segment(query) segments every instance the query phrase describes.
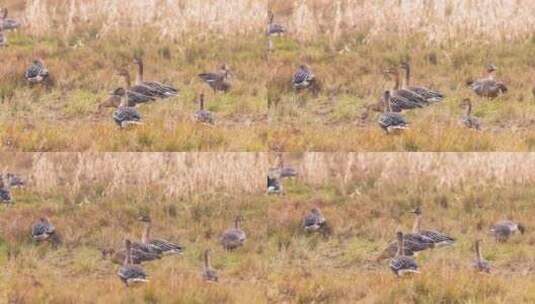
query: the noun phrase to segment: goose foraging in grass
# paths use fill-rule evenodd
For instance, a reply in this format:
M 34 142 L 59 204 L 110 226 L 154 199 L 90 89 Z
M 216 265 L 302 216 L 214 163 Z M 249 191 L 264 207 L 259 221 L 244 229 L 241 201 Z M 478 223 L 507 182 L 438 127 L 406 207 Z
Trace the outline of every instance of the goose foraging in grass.
M 495 80 L 495 74 L 497 70 L 496 65 L 490 64 L 487 68 L 487 77 L 485 78 L 473 81 L 471 80 L 467 81 L 467 84 L 478 96 L 493 99 L 501 95 L 506 93 L 508 90 L 507 86 L 503 82 Z
M 134 57 L 134 64 L 138 65 L 138 70 L 136 80 L 136 86 L 142 87 L 146 87 L 150 92 L 152 92 L 150 96 L 156 96 L 160 98 L 166 98 L 173 97 L 178 95 L 178 90 L 175 88 L 169 85 L 154 81 L 144 81 L 144 68 L 143 59 L 140 57 Z
M 525 230 L 524 225 L 508 220 L 503 220 L 491 226 L 490 232 L 495 238 L 497 242 L 504 242 L 508 240 L 512 235 L 517 233 L 524 234 Z
M 476 271 L 490 273 L 491 271 L 491 267 L 488 261 L 485 260 L 482 256 L 480 244 L 481 240 L 476 240 L 474 245 L 475 249 L 476 257 L 473 263 L 473 266 Z
M 216 271 L 211 267 L 210 258 L 211 251 L 210 249 L 206 249 L 204 253 L 204 262 L 203 269 L 201 274 L 203 279 L 204 280 L 208 282 L 218 282 L 218 275 Z
M 184 247 L 176 243 L 171 242 L 163 239 L 156 239 L 150 238 L 150 233 L 152 221 L 149 215 L 139 216 L 139 220 L 144 224 L 144 231 L 142 237 L 142 243 L 150 248 L 155 252 L 159 252 L 165 255 L 170 254 L 175 254 L 179 255 L 183 253 Z
M 130 240 L 125 240 L 126 253 L 125 258 L 123 264 L 119 269 L 117 273 L 120 279 L 124 282 L 127 287 L 131 284 L 138 283 L 143 283 L 148 282 L 147 275 L 141 266 L 132 264 L 132 260 L 131 251 L 132 249 Z
M 419 269 L 418 265 L 414 259 L 408 256 L 404 256 L 404 238 L 402 232 L 397 232 L 396 237 L 397 235 L 398 249 L 395 258 L 392 258 L 389 265 L 391 270 L 399 277 L 404 275 L 408 273 L 419 273 Z
M 303 227 L 305 231 L 309 232 L 313 232 L 318 231 L 323 227 L 326 225 L 326 220 L 324 216 L 322 214 L 319 208 L 312 208 L 308 214 L 304 217 L 303 222 Z
M 231 88 L 231 84 L 229 80 L 231 75 L 230 69 L 226 64 L 222 64 L 219 70 L 215 72 L 210 72 L 202 73 L 198 75 L 201 79 L 213 89 L 215 95 L 216 91 L 228 92 Z
M 411 74 L 411 66 L 409 62 L 405 62 L 401 64 L 401 69 L 405 70 L 405 89 L 411 91 L 424 98 L 428 102 L 439 102 L 443 100 L 444 96 L 441 92 L 432 90 L 424 87 L 416 86 L 410 86 Z
M 214 124 L 215 118 L 215 116 L 213 112 L 204 109 L 204 95 L 202 92 L 199 96 L 199 101 L 198 99 L 199 106 L 199 110 L 196 111 L 194 115 L 195 118 L 198 122 L 208 124 Z
M 308 67 L 304 65 L 300 65 L 293 77 L 292 82 L 293 87 L 297 90 L 300 90 L 309 88 L 314 84 L 315 80 L 315 76 L 312 72 Z
M 40 59 L 35 59 L 25 72 L 25 78 L 28 82 L 28 83 L 32 85 L 35 84 L 44 83 L 50 77 L 49 72 L 45 66 L 43 61 Z
M 224 249 L 229 250 L 233 250 L 243 246 L 246 240 L 246 234 L 240 227 L 241 222 L 243 217 L 237 216 L 234 222 L 234 227 L 228 229 L 222 234 L 220 238 L 220 242 Z
M 481 126 L 480 120 L 478 118 L 471 116 L 472 108 L 472 104 L 470 99 L 466 98 L 461 103 L 461 107 L 466 107 L 466 111 L 465 115 L 461 117 L 461 121 L 464 125 L 465 127 L 474 129 L 476 130 L 480 130 Z
M 378 123 L 381 128 L 388 134 L 396 130 L 402 130 L 408 128 L 408 123 L 402 115 L 398 113 L 392 112 L 391 107 L 391 96 L 390 91 L 386 90 L 384 94 L 384 99 L 385 105 L 384 112 L 379 116 Z
M 413 228 L 413 233 L 421 235 L 427 238 L 432 240 L 435 246 L 435 247 L 439 247 L 450 246 L 454 244 L 456 240 L 450 236 L 445 233 L 435 230 L 421 230 L 422 211 L 420 207 L 418 207 L 413 211 L 411 212 L 415 214 L 415 220 Z
M 125 128 L 130 125 L 137 125 L 141 124 L 141 115 L 135 108 L 128 105 L 128 94 L 124 89 L 120 88 L 116 90 L 118 90 L 118 94 L 121 94 L 121 101 L 118 107 L 114 112 L 112 116 L 113 119 L 120 128 Z
M 31 226 L 31 233 L 32 239 L 39 242 L 46 241 L 52 241 L 56 246 L 60 241 L 55 229 L 54 225 L 46 218 L 41 218 Z
M 268 15 L 267 36 L 273 36 L 285 34 L 286 30 L 282 25 L 275 23 L 274 22 L 274 15 L 272 11 L 270 11 L 269 10 Z

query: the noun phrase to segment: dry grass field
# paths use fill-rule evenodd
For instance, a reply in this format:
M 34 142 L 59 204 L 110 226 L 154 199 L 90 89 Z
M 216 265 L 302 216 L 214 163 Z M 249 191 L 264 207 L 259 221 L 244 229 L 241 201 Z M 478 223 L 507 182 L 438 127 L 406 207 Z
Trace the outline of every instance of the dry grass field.
M 14 154 L 0 154 L 0 165 L 27 178 L 27 187 L 13 191 L 15 204 L 0 208 L 0 302 L 5 303 L 459 303 L 531 303 L 535 301 L 534 234 L 532 216 L 535 212 L 532 200 L 535 181 L 535 158 L 529 154 L 437 154 L 372 153 L 368 154 L 323 153 L 286 154 L 286 161 L 298 170 L 300 176 L 285 183 L 286 194 L 282 196 L 265 196 L 265 171 L 273 164 L 273 156 L 265 153 L 203 153 L 149 154 L 145 153 L 81 154 L 66 153 Z M 141 212 L 150 212 L 154 220 L 153 235 L 182 242 L 186 249 L 183 256 L 167 257 L 144 265 L 151 278 L 148 284 L 132 288 L 125 288 L 115 274 L 118 267 L 101 258 L 100 248 L 119 246 L 123 237 L 140 238 L 141 228 L 135 218 Z M 456 246 L 424 252 L 417 257 L 422 274 L 398 279 L 388 270 L 387 261 L 376 263 L 375 258 L 397 229 L 409 230 L 413 219 L 408 210 L 422 204 L 425 214 L 424 226 L 445 231 L 457 238 Z M 49 217 L 62 237 L 64 243 L 56 249 L 47 244 L 34 244 L 29 237 L 29 224 L 43 214 Z M 236 213 L 244 217 L 243 228 L 249 236 L 245 246 L 234 252 L 225 252 L 217 243 L 218 235 L 230 225 Z M 526 234 L 513 237 L 505 244 L 496 244 L 488 234 L 488 227 L 495 221 L 509 217 L 527 225 Z M 308 235 L 301 231 L 301 218 L 313 205 L 321 208 L 332 229 L 330 236 Z M 206 284 L 200 279 L 201 253 L 206 247 L 214 250 L 213 265 L 220 274 L 220 283 Z M 470 264 L 474 256 L 472 243 L 477 237 L 483 239 L 483 255 L 495 267 L 489 276 L 472 272 Z

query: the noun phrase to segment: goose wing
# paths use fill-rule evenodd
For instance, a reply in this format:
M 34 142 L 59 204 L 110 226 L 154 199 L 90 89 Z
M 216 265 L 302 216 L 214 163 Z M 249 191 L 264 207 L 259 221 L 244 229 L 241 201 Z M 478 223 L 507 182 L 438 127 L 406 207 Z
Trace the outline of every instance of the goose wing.
M 151 239 L 149 243 L 150 246 L 163 253 L 169 253 L 182 254 L 184 249 L 184 247 L 176 243 L 161 239 Z

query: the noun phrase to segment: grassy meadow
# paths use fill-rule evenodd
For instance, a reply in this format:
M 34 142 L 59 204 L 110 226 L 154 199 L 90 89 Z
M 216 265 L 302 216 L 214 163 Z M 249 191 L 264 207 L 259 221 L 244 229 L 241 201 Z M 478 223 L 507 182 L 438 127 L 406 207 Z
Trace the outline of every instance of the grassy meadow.
M 535 40 L 533 32 L 535 5 L 528 1 L 468 1 L 460 0 L 438 1 L 315 1 L 293 2 L 272 0 L 269 5 L 275 16 L 275 21 L 288 27 L 287 36 L 272 38 L 273 49 L 269 57 L 271 69 L 268 85 L 268 105 L 273 131 L 268 141 L 268 147 L 280 147 L 287 151 L 533 151 L 533 119 L 535 111 L 535 60 Z M 384 91 L 393 89 L 394 81 L 383 76 L 385 69 L 399 66 L 404 60 L 412 63 L 412 83 L 442 91 L 447 97 L 443 103 L 405 113 L 411 129 L 399 136 L 386 136 L 376 123 L 379 113 L 366 110 L 367 106 L 377 103 Z M 465 85 L 467 80 L 483 78 L 485 66 L 494 63 L 498 68 L 497 77 L 508 85 L 509 93 L 492 101 L 479 98 Z M 322 90 L 318 93 L 295 93 L 288 81 L 301 63 L 308 65 L 320 83 Z M 458 104 L 468 96 L 474 103 L 473 115 L 482 120 L 482 132 L 468 130 L 458 121 L 465 112 Z
M 224 2 L 218 1 L 180 1 L 164 3 L 160 1 L 7 1 L 11 16 L 24 22 L 19 31 L 7 33 L 9 46 L 1 50 L 4 63 L 0 68 L 0 119 L 4 122 L 0 127 L 0 134 L 3 150 L 10 151 L 258 151 L 263 150 L 267 131 L 266 88 L 261 71 L 264 42 L 261 34 L 265 16 L 265 5 L 251 1 Z M 159 81 L 175 86 L 180 92 L 178 97 L 161 100 L 138 106 L 145 122 L 142 127 L 120 131 L 111 118 L 113 108 L 98 108 L 115 88 L 125 85 L 123 79 L 117 75 L 117 69 L 128 68 L 133 81 L 138 67 L 132 63 L 134 55 L 144 55 L 145 79 Z M 216 71 L 225 62 L 232 72 L 232 90 L 227 94 L 219 93 L 214 95 L 211 89 L 198 78 L 199 73 Z M 42 58 L 56 83 L 50 88 L 28 86 L 23 78 L 24 72 L 34 58 Z M 193 119 L 193 113 L 198 109 L 197 96 L 201 93 L 205 94 L 206 109 L 216 113 L 216 125 L 211 127 L 198 124 Z
M 72 1 L 60 0 L 5 0 L 2 5 L 10 8 L 10 15 L 24 24 L 15 32 L 7 32 L 9 46 L 0 50 L 6 63 L 0 66 L 0 144 L 3 151 L 323 151 L 529 151 L 534 149 L 535 79 L 535 40 L 532 29 L 535 25 L 535 4 L 531 1 L 407 1 L 388 0 L 378 1 L 317 0 L 297 1 L 270 0 L 206 1 L 179 0 L 173 1 L 151 0 L 121 2 L 109 0 Z M 385 136 L 376 123 L 378 113 L 365 109 L 378 100 L 384 90 L 393 88 L 393 81 L 384 78 L 383 69 L 397 66 L 402 60 L 410 60 L 413 67 L 413 84 L 439 89 L 448 96 L 443 103 L 405 113 L 412 128 L 399 136 Z M 176 86 L 181 92 L 178 97 L 142 105 L 139 109 L 145 120 L 144 126 L 120 132 L 111 119 L 112 108 L 97 109 L 113 88 L 125 85 L 115 70 L 127 67 L 134 78 L 135 67 L 131 64 L 134 54 L 144 54 L 146 79 L 162 81 Z M 480 78 L 489 62 L 498 66 L 498 78 L 507 84 L 510 92 L 492 101 L 477 98 L 465 85 L 466 80 Z M 232 91 L 215 95 L 196 75 L 211 70 L 226 62 L 232 71 Z M 38 56 L 44 60 L 55 81 L 51 88 L 29 88 L 22 76 L 29 63 Z M 290 83 L 293 73 L 301 63 L 308 64 L 321 84 L 321 90 L 316 94 L 294 92 Z M 475 116 L 481 119 L 484 130 L 474 133 L 458 123 L 462 112 L 459 103 L 464 97 L 473 97 Z M 207 95 L 207 108 L 217 114 L 216 126 L 212 128 L 194 123 L 192 113 L 197 109 L 196 97 L 201 91 Z M 289 29 L 285 36 L 271 38 L 274 48 L 269 52 L 265 35 L 267 10 L 274 11 L 275 21 Z
M 266 196 L 264 174 L 274 161 L 273 155 L 262 153 L 202 153 L 150 154 L 144 153 L 82 154 L 63 153 L 25 154 L 1 154 L 0 165 L 28 178 L 27 188 L 14 190 L 15 205 L 0 207 L 0 302 L 15 303 L 467 303 L 532 303 L 535 299 L 535 288 L 533 213 L 534 158 L 528 154 L 400 154 L 292 153 L 285 156 L 287 163 L 298 170 L 300 176 L 285 183 L 286 194 L 282 196 Z M 154 220 L 153 235 L 178 241 L 186 247 L 184 255 L 144 264 L 151 280 L 148 284 L 126 289 L 115 275 L 118 266 L 101 258 L 100 248 L 118 247 L 126 236 L 137 240 L 141 234 L 141 225 L 135 220 L 138 214 L 149 211 Z M 408 210 L 422 204 L 425 214 L 423 226 L 447 232 L 458 239 L 455 246 L 421 253 L 417 258 L 422 271 L 419 275 L 398 279 L 388 270 L 387 261 L 377 262 L 376 257 L 398 229 L 409 231 L 413 219 Z M 47 244 L 34 244 L 28 236 L 30 223 L 42 215 L 48 216 L 64 240 L 56 250 Z M 217 243 L 218 235 L 231 225 L 236 214 L 244 216 L 243 228 L 249 236 L 245 246 L 228 254 Z M 503 244 L 496 244 L 488 234 L 488 227 L 495 221 L 509 217 L 527 225 L 526 233 Z M 313 206 L 320 206 L 332 229 L 330 236 L 308 235 L 301 231 L 301 217 Z M 213 248 L 213 265 L 221 276 L 218 284 L 206 284 L 200 279 L 201 255 L 205 248 Z M 472 243 L 477 238 L 483 239 L 483 255 L 494 267 L 491 275 L 478 274 L 472 271 L 470 264 L 474 257 Z

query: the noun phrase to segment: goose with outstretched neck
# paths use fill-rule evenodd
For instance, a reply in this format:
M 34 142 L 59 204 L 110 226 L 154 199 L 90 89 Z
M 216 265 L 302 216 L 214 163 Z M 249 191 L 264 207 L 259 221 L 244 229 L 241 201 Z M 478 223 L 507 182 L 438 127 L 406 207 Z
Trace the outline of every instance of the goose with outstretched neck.
M 214 113 L 205 109 L 205 104 L 204 95 L 205 94 L 201 93 L 197 102 L 198 102 L 199 106 L 199 110 L 196 111 L 194 115 L 195 120 L 201 123 L 213 125 L 215 121 L 215 117 Z
M 218 282 L 218 275 L 216 271 L 212 268 L 210 260 L 211 251 L 210 249 L 206 249 L 204 253 L 204 262 L 203 269 L 201 274 L 203 279 L 204 280 L 208 282 Z
M 134 64 L 138 67 L 135 85 L 140 86 L 146 87 L 147 91 L 145 95 L 149 94 L 148 91 L 150 91 L 151 96 L 162 98 L 166 98 L 173 97 L 178 95 L 178 90 L 175 88 L 169 85 L 154 81 L 144 81 L 144 64 L 143 60 L 141 56 L 136 56 L 134 59 Z
M 131 284 L 148 282 L 147 275 L 141 266 L 132 264 L 132 259 L 131 253 L 132 249 L 132 245 L 131 241 L 127 239 L 125 242 L 126 253 L 125 258 L 123 264 L 119 269 L 117 273 L 120 279 L 124 282 L 127 287 Z
M 490 273 L 491 271 L 491 267 L 488 261 L 485 260 L 482 255 L 481 250 L 481 240 L 476 240 L 474 245 L 475 251 L 476 256 L 474 261 L 473 264 L 474 269 L 479 272 L 483 272 Z
M 472 103 L 470 99 L 466 98 L 461 102 L 460 107 L 465 107 L 466 111 L 464 115 L 461 117 L 461 121 L 465 127 L 470 128 L 477 130 L 480 130 L 481 126 L 481 123 L 479 119 L 471 115 L 472 111 Z

